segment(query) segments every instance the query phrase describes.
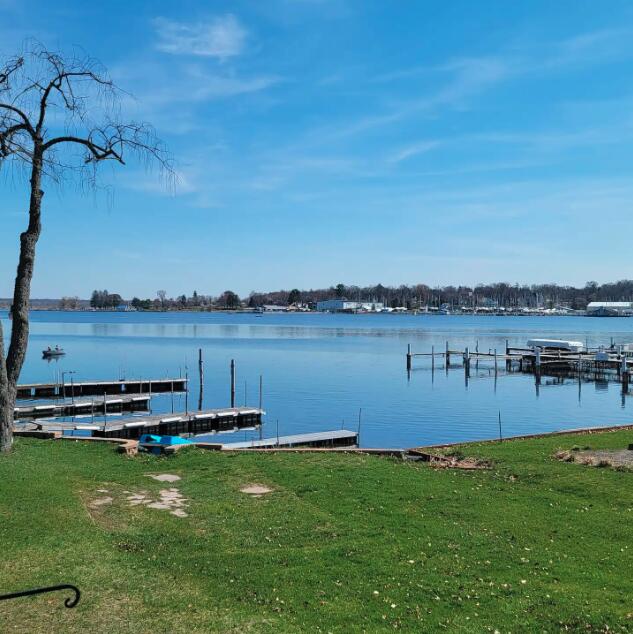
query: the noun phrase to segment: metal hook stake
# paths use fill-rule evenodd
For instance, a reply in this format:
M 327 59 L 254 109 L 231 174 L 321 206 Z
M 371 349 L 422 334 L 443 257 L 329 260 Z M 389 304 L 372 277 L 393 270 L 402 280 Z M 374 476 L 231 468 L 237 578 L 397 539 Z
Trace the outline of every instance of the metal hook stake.
M 75 595 L 65 599 L 64 604 L 67 608 L 73 608 L 78 604 L 81 595 L 80 591 L 76 586 L 69 584 L 62 584 L 60 585 L 35 589 L 3 595 L 0 595 L 0 601 L 46 593 L 64 590 L 71 590 Z

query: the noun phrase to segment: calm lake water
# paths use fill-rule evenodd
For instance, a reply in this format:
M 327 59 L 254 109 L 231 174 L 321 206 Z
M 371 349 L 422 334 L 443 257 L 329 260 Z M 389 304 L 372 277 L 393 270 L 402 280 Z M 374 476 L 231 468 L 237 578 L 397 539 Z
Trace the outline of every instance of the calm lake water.
M 445 371 L 440 360 L 432 373 L 430 361 L 415 359 L 412 373 L 408 379 L 404 359 L 408 342 L 415 351 L 443 350 L 447 339 L 454 350 L 473 349 L 478 339 L 480 351 L 497 348 L 502 353 L 507 338 L 511 345 L 523 345 L 532 336 L 579 339 L 594 345 L 633 341 L 633 318 L 424 316 L 390 315 L 268 314 L 262 316 L 218 313 L 83 313 L 33 312 L 29 351 L 20 382 L 55 381 L 60 371 L 75 371 L 74 380 L 129 378 L 158 378 L 189 373 L 191 387 L 189 408 L 198 405 L 197 348 L 203 349 L 205 364 L 204 408 L 221 407 L 229 405 L 229 362 L 234 358 L 237 365 L 237 403 L 258 406 L 259 375 L 263 375 L 265 420 L 263 436 L 275 436 L 278 422 L 280 435 L 358 426 L 358 414 L 361 407 L 361 445 L 371 447 L 405 447 L 414 445 L 497 437 L 500 411 L 504 435 L 509 435 L 630 422 L 633 405 L 621 397 L 619 384 L 566 382 L 561 385 L 545 377 L 537 393 L 532 375 L 504 374 L 502 362 L 497 380 L 490 364 L 473 365 L 467 385 L 461 366 Z M 67 357 L 49 363 L 41 358 L 41 349 L 59 344 L 67 351 Z M 154 412 L 172 411 L 171 395 L 162 395 L 153 400 Z M 244 431 L 222 437 L 224 441 L 250 439 L 260 433 Z M 174 410 L 184 411 L 184 395 L 175 396 Z M 11 323 L 1 314 L 5 332 Z

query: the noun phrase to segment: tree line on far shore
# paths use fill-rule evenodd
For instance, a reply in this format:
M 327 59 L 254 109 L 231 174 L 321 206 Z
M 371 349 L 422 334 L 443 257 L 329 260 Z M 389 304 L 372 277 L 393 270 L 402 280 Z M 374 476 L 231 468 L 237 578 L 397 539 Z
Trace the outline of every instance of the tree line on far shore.
M 304 290 L 295 289 L 266 292 L 253 292 L 242 298 L 236 293 L 228 289 L 219 296 L 201 294 L 194 290 L 191 295 L 183 294 L 169 298 L 166 291 L 160 289 L 152 299 L 135 297 L 128 301 L 124 300 L 120 294 L 94 290 L 90 300 L 90 307 L 98 309 L 112 309 L 126 305 L 138 310 L 200 310 L 256 308 L 266 305 L 313 307 L 319 301 L 336 298 L 358 301 L 380 302 L 391 307 L 401 306 L 406 308 L 437 307 L 444 305 L 476 307 L 491 305 L 512 309 L 525 307 L 530 308 L 563 306 L 582 311 L 590 301 L 633 301 L 633 280 L 621 280 L 616 282 L 601 284 L 591 281 L 580 287 L 552 284 L 522 285 L 503 282 L 473 286 L 453 286 L 431 287 L 424 284 L 393 286 L 378 285 L 361 287 L 341 283 L 328 288 Z M 65 297 L 60 300 L 59 307 L 63 309 L 81 308 L 86 303 L 76 298 Z

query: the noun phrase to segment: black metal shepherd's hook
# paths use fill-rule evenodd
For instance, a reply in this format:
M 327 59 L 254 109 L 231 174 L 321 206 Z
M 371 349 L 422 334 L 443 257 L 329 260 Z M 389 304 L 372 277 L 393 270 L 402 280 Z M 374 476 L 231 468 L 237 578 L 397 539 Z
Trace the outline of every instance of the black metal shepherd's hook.
M 4 595 L 0 595 L 0 601 L 46 593 L 63 590 L 69 590 L 74 592 L 74 596 L 65 599 L 64 604 L 67 608 L 73 608 L 78 604 L 81 595 L 80 591 L 76 586 L 67 584 L 60 585 L 23 591 Z

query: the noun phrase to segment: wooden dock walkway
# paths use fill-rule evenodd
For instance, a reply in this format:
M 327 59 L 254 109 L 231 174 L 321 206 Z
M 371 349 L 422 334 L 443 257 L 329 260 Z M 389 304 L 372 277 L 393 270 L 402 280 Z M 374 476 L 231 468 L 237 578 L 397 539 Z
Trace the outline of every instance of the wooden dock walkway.
M 17 385 L 17 399 L 56 398 L 91 396 L 134 394 L 145 394 L 175 392 L 186 392 L 188 380 L 184 378 L 117 380 L 72 382 L 63 384 L 57 383 L 38 383 Z
M 71 402 L 57 402 L 39 405 L 24 405 L 15 407 L 13 416 L 17 419 L 31 419 L 45 417 L 54 417 L 75 416 L 89 414 L 105 414 L 113 412 L 145 411 L 149 410 L 150 395 L 140 395 L 138 396 L 113 397 L 91 400 L 82 399 Z
M 288 447 L 353 447 L 357 445 L 358 441 L 358 432 L 344 430 L 338 430 L 274 437 L 265 439 L 222 444 L 222 450 L 261 449 L 270 449 Z
M 195 435 L 218 431 L 227 431 L 235 429 L 242 429 L 261 425 L 263 411 L 257 408 L 241 407 L 232 408 L 216 409 L 173 414 L 163 414 L 133 417 L 97 424 L 83 424 L 67 423 L 50 420 L 33 423 L 33 429 L 45 431 L 60 431 L 64 432 L 81 431 L 90 432 L 93 437 L 109 438 L 137 439 L 143 434 L 168 435 Z

